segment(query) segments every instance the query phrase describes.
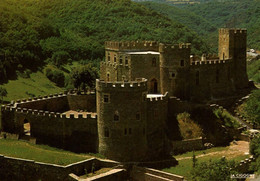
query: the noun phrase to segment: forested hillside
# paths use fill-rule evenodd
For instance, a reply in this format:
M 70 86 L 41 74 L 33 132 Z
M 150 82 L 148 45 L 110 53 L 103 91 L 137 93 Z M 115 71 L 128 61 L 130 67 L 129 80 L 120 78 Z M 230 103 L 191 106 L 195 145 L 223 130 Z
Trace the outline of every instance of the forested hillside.
M 206 3 L 197 4 L 178 7 L 160 3 L 148 2 L 143 2 L 142 4 L 158 12 L 167 16 L 172 19 L 180 22 L 197 32 L 199 34 L 204 36 L 210 44 L 214 47 L 215 51 L 217 50 L 217 29 L 221 27 L 228 27 L 247 28 L 248 32 L 248 47 L 251 48 L 260 49 L 260 0 L 229 0 L 221 1 L 216 0 Z
M 71 0 L 22 0 L 2 0 L 0 4 L 0 72 L 1 81 L 9 79 L 10 77 L 14 78 L 18 71 L 22 72 L 27 69 L 35 70 L 44 63 L 52 63 L 58 66 L 74 61 L 85 60 L 91 60 L 98 61 L 104 57 L 104 41 L 111 40 L 155 40 L 168 43 L 189 42 L 193 44 L 193 52 L 200 53 L 208 51 L 206 44 L 202 40 L 195 32 L 190 30 L 185 26 L 178 22 L 170 19 L 129 0 L 79 0 L 75 1 Z

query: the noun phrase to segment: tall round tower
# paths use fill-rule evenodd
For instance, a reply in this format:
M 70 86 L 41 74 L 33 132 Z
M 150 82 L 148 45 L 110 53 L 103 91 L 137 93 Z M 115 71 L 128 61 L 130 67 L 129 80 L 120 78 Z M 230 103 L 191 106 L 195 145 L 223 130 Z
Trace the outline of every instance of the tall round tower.
M 147 150 L 146 129 L 146 109 L 147 79 L 141 79 L 140 81 L 128 82 L 107 82 L 99 80 L 96 81 L 97 99 L 98 130 L 99 146 L 98 148 L 100 153 L 107 157 L 107 158 L 124 162 L 145 160 Z

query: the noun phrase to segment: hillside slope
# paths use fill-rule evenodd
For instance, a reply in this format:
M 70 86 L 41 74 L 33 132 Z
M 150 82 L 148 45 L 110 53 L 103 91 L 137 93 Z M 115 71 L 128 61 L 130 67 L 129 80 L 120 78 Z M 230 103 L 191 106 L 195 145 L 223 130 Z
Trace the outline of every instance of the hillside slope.
M 260 29 L 259 31 L 260 23 L 260 0 L 232 0 L 220 1 L 216 0 L 205 3 L 191 5 L 188 5 L 180 7 L 173 6 L 162 3 L 162 1 L 157 1 L 161 3 L 150 2 L 142 2 L 141 4 L 166 16 L 167 16 L 173 20 L 178 21 L 187 26 L 191 29 L 195 31 L 200 35 L 203 36 L 215 51 L 217 50 L 217 46 L 218 34 L 217 29 L 223 27 L 230 27 L 247 28 L 248 32 L 248 47 L 258 49 L 260 49 Z
M 90 59 L 98 60 L 103 59 L 104 53 L 104 41 L 111 40 L 153 40 L 170 43 L 185 42 L 189 42 L 193 44 L 193 52 L 200 53 L 208 51 L 208 47 L 197 34 L 181 24 L 157 13 L 147 8 L 129 0 L 79 0 L 75 1 L 71 0 L 25 0 L 21 1 L 17 0 L 2 0 L 0 6 L 0 82 L 16 74 L 16 71 L 22 71 L 27 68 L 34 69 L 45 62 L 57 64 L 66 64 L 67 62 Z

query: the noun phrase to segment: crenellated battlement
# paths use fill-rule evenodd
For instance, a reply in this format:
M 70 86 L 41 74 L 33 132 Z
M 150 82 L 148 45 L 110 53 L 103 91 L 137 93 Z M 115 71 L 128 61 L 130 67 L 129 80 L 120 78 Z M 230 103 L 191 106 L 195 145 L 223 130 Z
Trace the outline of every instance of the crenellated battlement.
M 6 112 L 11 112 L 21 114 L 26 114 L 27 116 L 30 115 L 35 116 L 39 116 L 53 118 L 57 118 L 74 119 L 97 119 L 97 117 L 96 113 L 88 113 L 82 114 L 84 113 L 78 113 L 62 114 L 58 112 L 52 112 L 41 110 L 36 110 L 24 108 L 8 106 L 2 105 L 1 107 L 1 111 L 3 112 L 8 111 Z
M 245 34 L 248 32 L 246 31 L 248 30 L 244 29 L 239 28 L 241 29 L 231 28 L 220 28 L 219 31 L 219 33 L 224 34 L 234 33 L 235 34 Z
M 166 44 L 160 43 L 159 48 L 159 52 L 164 52 L 178 50 L 187 50 L 191 49 L 191 44 L 189 43 L 171 44 Z
M 231 61 L 231 59 L 226 59 L 228 60 L 213 60 L 199 61 L 193 61 L 189 64 L 193 66 L 195 65 L 198 66 L 199 65 L 203 65 L 218 64 L 224 64 L 229 61 Z
M 102 80 L 97 79 L 96 82 L 96 87 L 97 89 L 108 88 L 131 88 L 129 89 L 136 88 L 147 88 L 147 79 L 142 78 L 142 79 L 134 81 L 124 82 L 125 81 L 115 82 L 109 82 Z
M 126 41 L 122 42 L 118 41 L 106 41 L 105 44 L 105 49 L 112 50 L 158 50 L 159 44 L 158 42 L 154 41 Z

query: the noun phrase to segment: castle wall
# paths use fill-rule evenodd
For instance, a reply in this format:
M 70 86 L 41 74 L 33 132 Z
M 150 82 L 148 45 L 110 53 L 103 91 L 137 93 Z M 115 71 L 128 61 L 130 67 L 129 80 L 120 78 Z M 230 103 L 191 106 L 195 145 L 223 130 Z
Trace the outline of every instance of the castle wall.
M 230 68 L 232 65 L 232 61 L 230 60 L 216 60 L 212 61 L 208 61 L 192 62 L 192 64 L 190 67 L 190 77 L 189 81 L 191 100 L 201 102 L 205 100 L 209 100 L 209 99 L 222 97 L 230 95 L 235 91 L 235 88 L 234 81 L 231 76 Z
M 24 124 L 27 120 L 30 124 L 31 136 L 35 137 L 38 143 L 42 143 L 78 152 L 97 152 L 97 118 L 95 114 L 87 114 L 87 115 L 80 113 L 76 115 L 72 114 L 66 116 L 58 112 L 53 112 L 57 110 L 62 111 L 83 109 L 89 111 L 95 111 L 96 107 L 96 103 L 95 94 L 75 95 L 70 94 L 66 95 L 60 94 L 61 95 L 45 96 L 42 98 L 37 98 L 19 101 L 9 106 L 3 106 L 1 112 L 2 112 L 1 116 L 2 130 L 6 132 L 22 135 L 24 134 Z
M 146 155 L 147 147 L 145 130 L 146 124 L 146 99 L 142 99 L 146 96 L 147 86 L 146 81 L 142 81 L 114 83 L 101 81 L 97 80 L 96 84 L 97 96 L 97 107 L 98 123 L 99 145 L 99 152 L 107 157 L 107 158 L 116 160 L 125 161 L 139 161 L 145 159 Z
M 159 55 L 157 54 L 136 54 L 138 55 L 132 54 L 131 57 L 131 80 L 135 80 L 137 78 L 145 78 L 149 81 L 147 83 L 148 89 L 148 93 L 159 93 L 160 91 L 160 70 L 159 66 L 160 64 L 159 59 Z M 157 89 L 155 92 L 154 83 L 155 80 L 157 85 Z
M 10 157 L 0 155 L 0 175 L 1 181 L 17 180 L 21 181 L 36 180 L 48 181 L 52 180 L 63 181 L 67 181 L 71 180 L 69 176 L 70 172 L 77 175 L 85 175 L 85 169 L 91 170 L 93 162 L 95 164 L 95 168 L 97 169 L 105 167 L 113 167 L 118 165 L 120 163 L 100 160 L 93 158 L 75 163 L 65 166 L 58 165 L 39 162 L 35 162 L 34 160 L 30 160 Z
M 166 129 L 166 125 L 168 110 L 168 96 L 167 94 L 161 97 L 151 98 L 147 98 L 147 120 L 146 131 L 147 139 L 148 151 L 147 155 L 154 160 L 157 158 L 160 158 L 167 154 L 166 146 L 167 148 L 165 129 Z
M 159 45 L 158 42 L 152 41 L 143 41 L 121 42 L 110 41 L 106 41 L 105 44 L 105 48 L 106 50 L 119 51 L 153 51 L 158 51 L 158 49 Z
M 95 93 L 91 93 L 89 94 L 77 95 L 69 94 L 67 95 L 68 103 L 70 110 L 85 110 L 85 112 L 96 112 L 96 95 Z
M 20 101 L 16 101 L 17 105 L 17 107 L 30 109 L 37 110 L 42 110 L 54 112 L 62 112 L 68 110 L 69 110 L 68 100 L 67 99 L 67 95 L 60 93 L 62 94 L 56 95 L 58 94 L 54 95 L 47 96 L 41 97 L 43 96 L 33 98 L 25 99 Z
M 248 79 L 246 69 L 246 58 L 247 38 L 247 30 L 243 29 L 234 29 L 223 28 L 219 29 L 219 56 L 221 60 L 227 59 L 231 59 L 233 60 L 233 64 L 231 68 L 232 74 L 236 88 L 240 89 L 248 87 Z

